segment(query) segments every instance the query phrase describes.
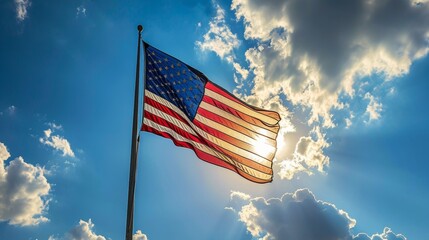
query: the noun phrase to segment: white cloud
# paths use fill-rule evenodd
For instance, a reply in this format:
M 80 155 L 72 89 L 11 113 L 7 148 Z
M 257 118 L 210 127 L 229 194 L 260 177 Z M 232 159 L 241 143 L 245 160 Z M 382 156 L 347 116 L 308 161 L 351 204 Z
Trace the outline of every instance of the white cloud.
M 236 209 L 238 209 L 242 206 L 248 202 L 251 197 L 251 196 L 242 192 L 236 191 L 231 191 L 230 198 L 230 206 L 225 208 L 225 209 L 230 210 L 234 212 L 236 212 Z
M 370 237 L 366 234 L 365 233 L 361 233 L 354 237 L 353 240 L 406 240 L 406 238 L 404 235 L 400 234 L 395 234 L 390 228 L 386 227 L 385 229 L 384 227 L 383 233 L 379 234 L 374 234 Z
M 140 231 L 142 230 L 137 230 L 135 234 L 133 234 L 132 240 L 148 240 L 147 236 Z
M 218 5 L 216 5 L 216 16 L 211 20 L 209 24 L 210 28 L 208 32 L 203 36 L 204 41 L 197 41 L 196 44 L 199 47 L 204 51 L 207 50 L 215 52 L 221 59 L 233 55 L 233 50 L 239 46 L 240 42 L 237 37 L 237 35 L 232 33 L 225 21 L 225 11 Z
M 99 235 L 98 235 L 93 231 L 94 225 L 91 220 L 90 218 L 88 221 L 80 220 L 78 225 L 73 228 L 67 233 L 66 233 L 64 238 L 62 239 L 65 240 L 106 240 L 105 236 Z
M 330 161 L 329 157 L 325 155 L 324 150 L 325 148 L 329 147 L 330 144 L 326 141 L 325 136 L 321 131 L 319 127 L 315 127 L 311 132 L 313 136 L 301 137 L 296 145 L 295 150 L 293 154 L 293 158 L 289 160 L 284 160 L 279 163 L 280 169 L 279 176 L 283 179 L 292 179 L 294 175 L 300 172 L 304 172 L 308 174 L 312 174 L 310 170 L 314 168 L 323 173 L 326 166 L 328 166 Z
M 231 200 L 238 199 L 244 200 L 248 200 L 252 197 L 251 196 L 242 192 L 236 191 L 231 191 L 230 198 Z
M 300 161 L 294 160 L 281 160 L 283 161 L 279 162 L 280 170 L 278 173 L 281 179 L 286 179 L 290 180 L 294 178 L 297 173 L 303 172 L 309 174 L 307 175 L 312 175 L 312 172 L 310 171 L 305 167 L 303 165 Z
M 48 125 L 48 126 L 55 130 L 61 130 L 63 129 L 62 125 L 50 122 L 46 124 Z
M 241 65 L 235 62 L 231 61 L 233 65 L 233 66 L 237 73 L 241 75 L 243 79 L 246 79 L 248 77 L 249 71 L 241 66 Z
M 47 197 L 51 187 L 44 175 L 44 170 L 40 167 L 26 163 L 22 157 L 18 157 L 11 161 L 7 167 L 5 161 L 11 156 L 4 144 L 0 142 L 0 221 L 8 221 L 9 224 L 23 226 L 38 225 L 49 220 L 43 215 L 48 206 L 49 200 Z
M 57 135 L 52 135 L 53 131 L 52 129 L 48 129 L 44 131 L 44 137 L 38 139 L 43 144 L 51 147 L 55 149 L 56 150 L 61 151 L 63 156 L 66 156 L 75 157 L 75 155 L 72 149 L 68 140 L 61 136 Z M 55 126 L 59 127 L 62 125 L 56 125 Z
M 28 9 L 31 5 L 31 4 L 30 0 L 14 0 L 16 5 L 16 10 L 17 18 L 20 22 L 21 21 L 25 20 L 28 16 Z
M 341 110 L 342 114 L 350 114 L 341 125 L 349 128 L 355 121 L 363 118 L 354 118 L 353 113 L 366 111 L 369 121 L 379 119 L 383 110 L 382 100 L 376 89 L 384 87 L 383 83 L 407 74 L 412 63 L 417 59 L 426 56 L 429 50 L 429 1 L 392 0 L 382 1 L 354 1 L 340 4 L 324 1 L 290 0 L 269 1 L 247 0 L 232 0 L 231 9 L 239 22 L 243 23 L 245 39 L 240 40 L 228 25 L 225 16 L 225 11 L 216 5 L 217 15 L 210 21 L 210 29 L 203 37 L 203 41 L 195 43 L 202 49 L 215 52 L 220 58 L 228 61 L 235 68 L 234 80 L 237 84 L 234 94 L 252 105 L 270 109 L 269 103 L 277 103 L 277 108 L 283 112 L 276 159 L 280 161 L 280 176 L 285 179 L 291 179 L 298 172 L 311 173 L 312 168 L 322 172 L 329 163 L 329 157 L 324 154 L 324 150 L 330 145 L 321 132 L 326 128 L 332 128 L 338 125 L 334 120 L 334 110 Z M 306 122 L 315 136 L 300 137 L 292 154 L 287 145 L 295 144 L 287 141 L 287 133 L 294 132 L 295 128 L 290 120 L 293 116 L 285 105 L 302 108 L 305 113 L 296 122 Z M 238 58 L 234 52 L 242 41 L 248 41 L 250 47 L 246 51 L 244 57 L 249 66 L 238 65 Z M 365 95 L 360 94 L 367 87 L 359 82 L 363 77 L 376 75 L 380 78 L 370 78 L 367 85 L 373 88 Z M 361 105 L 349 103 L 363 100 L 370 100 L 365 109 L 358 109 Z M 305 152 L 297 151 L 306 148 Z
M 355 226 L 356 222 L 345 212 L 336 208 L 333 204 L 317 200 L 313 194 L 307 189 L 301 189 L 292 194 L 286 193 L 280 198 L 264 199 L 266 198 L 252 198 L 244 205 L 238 211 L 239 220 L 245 224 L 247 229 L 253 237 L 257 238 L 276 239 L 296 239 L 303 240 L 326 239 L 346 239 L 350 236 L 349 229 Z
M 49 237 L 49 240 L 103 240 L 110 239 L 102 235 L 98 235 L 95 231 L 95 226 L 91 219 L 87 220 L 89 221 L 80 220 L 78 224 L 79 225 L 77 225 L 71 229 L 61 237 L 56 237 L 53 235 Z M 132 239 L 135 240 L 148 240 L 147 236 L 144 234 L 139 230 L 137 230 L 135 234 L 134 233 Z
M 237 19 L 242 19 L 245 27 L 245 38 L 255 40 L 257 46 L 247 50 L 246 57 L 250 64 L 250 68 L 255 74 L 255 84 L 252 94 L 269 98 L 273 93 L 282 92 L 292 104 L 308 107 L 312 112 L 308 124 L 321 122 L 324 127 L 334 127 L 331 112 L 332 108 L 342 108 L 344 104 L 339 101 L 340 94 L 345 94 L 354 99 L 354 84 L 356 79 L 374 74 L 390 79 L 407 73 L 411 64 L 414 60 L 426 55 L 428 51 L 429 23 L 429 5 L 425 3 L 416 5 L 407 0 L 393 1 L 357 1 L 338 4 L 327 2 L 292 0 L 273 1 L 233 0 L 231 7 L 235 12 Z
M 76 14 L 77 18 L 79 16 L 86 16 L 87 9 L 82 5 L 76 8 Z
M 222 59 L 224 59 L 233 66 L 236 72 L 244 79 L 246 79 L 249 73 L 247 69 L 243 68 L 236 60 L 234 49 L 236 49 L 240 46 L 240 42 L 236 34 L 232 33 L 231 29 L 227 24 L 225 20 L 225 10 L 221 8 L 218 4 L 215 5 L 216 11 L 216 16 L 210 21 L 209 25 L 210 27 L 208 31 L 203 37 L 203 41 L 196 41 L 196 45 L 203 51 L 211 51 L 215 53 Z
M 350 116 L 349 118 L 345 118 L 346 127 L 344 128 L 348 128 L 346 129 L 350 128 L 351 124 L 352 126 L 352 121 L 354 118 L 355 117 L 353 112 L 350 112 Z
M 292 193 L 286 193 L 280 198 L 275 198 L 267 199 L 260 197 L 246 199 L 241 206 L 232 206 L 240 221 L 244 223 L 248 232 L 255 238 L 262 239 L 296 239 L 303 240 L 326 239 L 351 240 L 351 239 L 362 240 L 388 240 L 392 239 L 405 240 L 404 236 L 393 234 L 389 228 L 385 228 L 383 234 L 378 234 L 374 235 L 370 238 L 366 238 L 368 235 L 362 233 L 356 236 L 352 235 L 350 230 L 356 226 L 356 220 L 350 217 L 348 213 L 343 210 L 339 209 L 333 204 L 316 199 L 313 193 L 307 189 L 300 189 Z M 394 235 L 399 238 L 393 238 Z M 231 192 L 231 200 L 233 195 Z
M 366 93 L 364 97 L 364 98 L 369 100 L 369 104 L 367 105 L 366 112 L 369 116 L 369 121 L 376 120 L 380 118 L 380 113 L 382 110 L 382 104 L 378 102 L 377 101 L 370 93 Z

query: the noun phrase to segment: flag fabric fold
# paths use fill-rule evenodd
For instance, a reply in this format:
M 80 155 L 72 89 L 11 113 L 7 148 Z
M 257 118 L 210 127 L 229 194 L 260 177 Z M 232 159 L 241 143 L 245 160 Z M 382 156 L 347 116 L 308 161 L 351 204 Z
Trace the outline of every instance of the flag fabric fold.
M 175 145 L 192 149 L 199 158 L 205 161 L 231 170 L 251 181 L 259 183 L 271 182 L 273 177 L 272 161 L 276 152 L 276 139 L 279 129 L 280 116 L 277 112 L 265 110 L 248 105 L 212 82 L 203 74 L 190 66 L 144 42 L 145 70 L 144 108 L 142 130 L 156 134 L 172 140 Z

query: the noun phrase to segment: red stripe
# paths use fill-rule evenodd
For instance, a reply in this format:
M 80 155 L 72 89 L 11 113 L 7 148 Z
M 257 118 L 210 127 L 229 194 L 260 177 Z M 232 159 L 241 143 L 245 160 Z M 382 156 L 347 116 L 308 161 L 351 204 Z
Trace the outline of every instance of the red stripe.
M 157 116 L 149 112 L 145 111 L 144 114 L 146 119 L 152 120 L 153 122 L 157 123 L 162 126 L 169 128 L 175 131 L 175 132 L 183 137 L 204 145 L 210 148 L 214 149 L 223 154 L 230 157 L 233 160 L 237 162 L 259 171 L 263 172 L 267 174 L 272 174 L 272 169 L 262 165 L 252 160 L 239 155 L 221 147 L 214 143 L 206 139 L 199 136 L 196 136 L 184 130 L 169 122 L 164 119 Z
M 209 163 L 226 168 L 239 174 L 245 178 L 251 181 L 258 183 L 265 183 L 273 181 L 271 180 L 267 181 L 267 180 L 257 178 L 246 173 L 234 166 L 212 155 L 206 153 L 196 148 L 190 144 L 186 142 L 180 141 L 176 139 L 169 134 L 168 133 L 159 131 L 149 126 L 145 125 L 143 125 L 143 130 L 149 132 L 159 135 L 165 138 L 171 139 L 176 146 L 188 148 L 194 150 L 194 151 L 199 158 Z
M 256 118 L 250 116 L 237 110 L 237 109 L 231 107 L 221 102 L 206 95 L 203 97 L 203 101 L 218 108 L 227 112 L 251 124 L 265 129 L 270 131 L 274 133 L 277 133 L 279 128 L 278 124 L 274 125 L 270 125 Z
M 261 156 L 254 151 L 254 145 L 248 143 L 235 138 L 218 130 L 208 126 L 201 122 L 196 119 L 194 119 L 194 124 L 206 132 L 214 136 L 231 144 L 248 152 L 259 156 L 265 159 L 271 159 L 275 156 L 274 155 L 273 153 L 268 156 L 269 157 Z
M 197 112 L 198 114 L 227 127 L 228 127 L 246 135 L 252 138 L 256 137 L 254 136 L 256 135 L 274 140 L 276 139 L 274 138 L 270 138 L 269 136 L 265 136 L 263 131 L 259 131 L 256 129 L 255 130 L 249 129 L 236 123 L 229 120 L 219 115 L 217 115 L 207 110 L 200 107 Z
M 145 131 L 149 132 L 162 136 L 162 137 L 167 138 L 173 140 L 173 141 L 176 146 L 183 147 L 187 148 L 194 149 L 194 148 L 190 143 L 182 141 L 179 141 L 175 139 L 169 134 L 168 133 L 159 131 L 147 125 L 143 125 L 142 130 Z
M 188 138 L 198 143 L 203 144 L 220 152 L 226 155 L 226 156 L 230 156 L 233 160 L 245 165 L 249 167 L 268 174 L 272 174 L 272 170 L 252 160 L 232 152 L 204 138 L 199 135 L 196 136 L 189 133 L 180 128 L 175 125 L 170 123 L 162 118 L 150 113 L 151 112 L 144 111 L 145 118 L 147 118 L 161 125 L 172 129 L 180 135 L 186 138 Z M 160 103 L 149 98 L 145 98 L 145 103 L 146 103 L 167 114 L 181 121 L 188 126 L 192 128 L 187 122 L 187 121 L 178 114 L 173 110 Z M 210 131 L 205 131 L 208 133 L 218 137 L 219 131 L 212 130 Z M 197 123 L 199 121 L 193 120 Z M 206 125 L 200 124 L 204 126 Z M 234 145 L 236 144 L 230 143 Z M 251 151 L 248 152 L 252 153 Z
M 146 111 L 144 113 L 146 119 L 152 120 L 154 122 L 165 127 L 169 128 L 173 130 L 177 133 L 183 137 L 202 144 L 207 144 L 204 142 L 202 142 L 200 138 L 186 131 L 167 121 L 166 120 L 155 115 Z
M 267 174 L 272 174 L 272 169 L 273 168 L 264 166 L 254 161 L 248 159 L 237 154 L 226 149 L 222 149 L 220 152 L 223 154 L 228 156 L 236 162 L 241 163 L 241 164 L 253 169 L 254 169 Z M 272 167 L 272 162 L 271 165 Z
M 206 85 L 206 88 L 211 90 L 241 105 L 251 109 L 252 110 L 256 111 L 264 115 L 266 115 L 277 120 L 278 121 L 280 121 L 280 116 L 277 112 L 273 111 L 269 111 L 259 108 L 250 105 L 239 99 L 220 87 L 213 83 L 209 81 Z
M 160 131 L 149 126 L 145 125 L 143 127 L 144 132 L 145 131 L 150 132 L 172 140 L 176 146 L 188 148 L 194 150 L 197 154 L 197 156 L 203 160 L 216 165 L 235 171 L 236 167 L 220 159 L 206 153 L 196 148 L 191 144 L 187 142 L 181 141 L 180 141 L 176 139 L 168 133 Z M 204 156 L 204 159 L 201 157 Z
M 248 180 L 258 183 L 265 183 L 272 182 L 272 179 L 268 180 L 258 178 L 247 173 L 241 170 L 236 167 L 224 162 L 222 162 L 226 164 L 225 166 L 221 166 L 233 171 L 237 173 Z M 220 160 L 214 156 L 201 151 L 197 149 L 198 150 L 195 150 L 196 153 L 199 158 L 207 162 L 217 165 L 219 164 L 214 163 Z
M 175 111 L 166 106 L 161 103 L 157 102 L 157 101 L 147 97 L 145 97 L 145 103 L 152 106 L 152 107 L 156 108 L 161 111 L 166 113 L 171 116 L 172 116 L 177 119 L 188 125 L 189 125 L 187 120 L 180 115 Z

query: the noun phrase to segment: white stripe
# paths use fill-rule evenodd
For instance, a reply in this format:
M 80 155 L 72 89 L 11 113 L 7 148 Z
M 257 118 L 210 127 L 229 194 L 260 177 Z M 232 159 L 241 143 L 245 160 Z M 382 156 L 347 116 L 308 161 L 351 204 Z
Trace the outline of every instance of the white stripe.
M 250 130 L 251 131 L 262 135 L 275 140 L 277 137 L 277 133 L 272 132 L 264 128 L 247 122 L 221 109 L 214 106 L 203 101 L 200 103 L 200 107 L 208 111 L 220 116 L 233 122 L 241 126 Z M 145 96 L 149 96 L 148 97 L 157 101 L 156 99 L 161 99 L 157 102 L 163 103 L 161 104 L 167 105 L 169 102 L 148 90 L 145 90 Z M 187 115 L 181 115 L 182 117 Z M 186 118 L 188 117 L 183 117 Z
M 165 120 L 187 132 L 193 135 L 198 135 L 222 148 L 226 149 L 239 155 L 243 157 L 270 168 L 272 164 L 271 161 L 253 153 L 251 150 L 245 150 L 234 145 L 228 142 L 218 138 L 208 133 L 201 129 L 186 118 L 187 121 L 191 128 L 186 124 L 181 121 L 176 119 L 170 115 L 146 103 L 145 104 L 145 110 Z M 180 115 L 185 114 L 178 109 L 173 109 L 174 104 L 173 106 L 167 106 L 175 111 Z M 269 153 L 269 152 L 265 154 L 272 158 L 275 152 Z M 153 100 L 157 101 L 156 99 Z
M 252 137 L 249 136 L 234 130 L 224 125 L 220 124 L 205 117 L 197 113 L 195 117 L 195 119 L 199 121 L 205 125 L 215 129 L 228 135 L 232 137 L 253 145 L 260 145 L 260 146 L 268 149 L 274 153 L 276 149 L 276 141 L 265 137 L 261 138 L 259 134 L 252 134 Z
M 277 135 L 277 134 L 258 126 L 247 122 L 237 117 L 232 114 L 225 111 L 210 104 L 203 101 L 200 103 L 200 107 L 206 110 L 229 120 L 239 125 L 252 131 L 262 135 L 262 136 L 266 136 L 272 139 L 276 139 Z
M 205 91 L 205 95 L 206 95 L 223 103 L 241 112 L 258 119 L 270 125 L 274 125 L 278 123 L 278 120 L 266 115 L 260 113 L 246 106 L 242 105 L 223 96 L 211 90 L 206 88 Z
M 203 144 L 198 143 L 182 136 L 171 129 L 164 126 L 158 124 L 148 119 L 144 119 L 144 124 L 157 130 L 163 132 L 170 134 L 176 140 L 189 143 L 197 149 L 215 157 L 231 164 L 250 175 L 263 180 L 271 180 L 272 175 L 264 173 L 249 167 L 231 159 L 223 154 L 218 152 L 211 148 L 210 148 Z
M 198 139 L 198 135 L 197 134 L 189 125 L 185 124 L 180 120 L 146 103 L 144 105 L 144 110 L 149 112 L 169 122 L 174 125 L 191 134 L 197 137 Z
M 177 107 L 166 100 L 147 90 L 145 92 L 146 96 L 159 103 L 171 109 L 180 115 L 184 119 L 185 119 L 195 132 L 192 133 L 195 135 L 199 135 L 203 137 L 207 140 L 219 146 L 235 153 L 243 157 L 268 167 L 271 167 L 271 161 L 274 156 L 265 158 L 255 154 L 253 152 L 244 150 L 209 134 L 201 129 L 188 119 L 186 115 Z M 263 148 L 259 148 L 259 144 L 257 149 L 261 150 L 265 150 L 263 155 L 269 155 L 267 156 L 274 155 L 267 151 Z M 145 105 L 146 107 L 146 102 Z M 164 119 L 167 120 L 169 119 Z

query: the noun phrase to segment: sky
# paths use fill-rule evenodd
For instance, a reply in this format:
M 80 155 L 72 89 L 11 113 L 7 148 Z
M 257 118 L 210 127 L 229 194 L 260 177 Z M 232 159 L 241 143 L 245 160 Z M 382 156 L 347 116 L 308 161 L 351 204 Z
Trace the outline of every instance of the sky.
M 61 1 L 5 0 L 0 2 L 0 240 L 30 240 L 124 239 L 125 233 L 138 24 L 144 25 L 142 36 L 146 42 L 203 72 L 209 79 L 250 104 L 279 112 L 282 117 L 273 167 L 274 179 L 272 183 L 258 184 L 248 181 L 235 173 L 199 160 L 191 150 L 177 147 L 170 140 L 141 131 L 136 186 L 133 240 L 176 239 L 199 239 L 378 240 L 429 239 L 427 227 L 429 211 L 428 143 L 429 83 L 429 2 L 425 0 L 359 0 L 345 1 L 291 0 L 135 1 L 95 1 L 83 0 Z

